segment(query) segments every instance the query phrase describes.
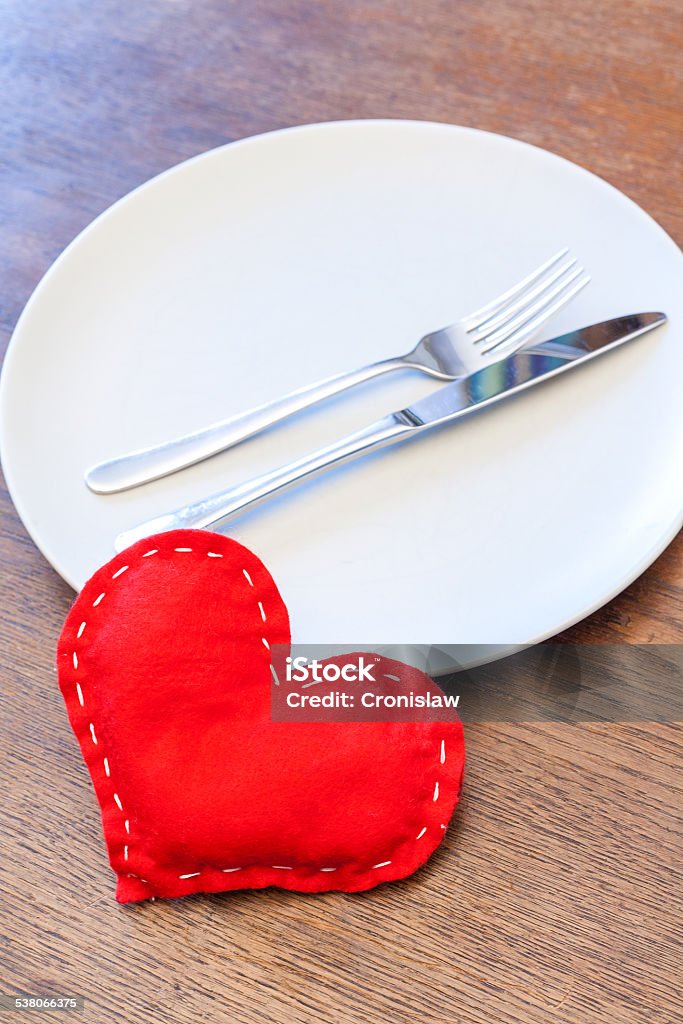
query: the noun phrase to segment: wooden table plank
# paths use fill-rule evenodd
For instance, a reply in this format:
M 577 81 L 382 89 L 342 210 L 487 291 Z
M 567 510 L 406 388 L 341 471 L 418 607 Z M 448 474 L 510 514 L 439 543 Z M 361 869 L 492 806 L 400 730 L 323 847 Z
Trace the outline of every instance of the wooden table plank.
M 675 981 L 680 964 L 681 730 L 676 725 L 496 723 L 471 725 L 466 796 L 442 848 L 427 867 L 408 881 L 361 895 L 304 897 L 275 890 L 124 907 L 114 905 L 94 799 L 55 685 L 52 653 L 72 593 L 35 552 L 4 491 L 0 498 L 2 722 L 0 991 L 31 990 L 82 993 L 88 998 L 82 1021 L 184 1022 L 466 1022 L 470 1024 L 672 1024 L 683 1019 Z M 296 0 L 152 0 L 138 5 L 78 0 L 8 2 L 0 3 L 0 83 L 3 100 L 0 206 L 2 220 L 0 340 L 3 347 L 30 292 L 62 247 L 103 208 L 151 175 L 199 151 L 251 134 L 294 123 L 367 116 L 413 117 L 468 124 L 525 139 L 578 161 L 634 197 L 680 242 L 683 237 L 683 204 L 676 178 L 683 127 L 680 11 L 662 0 L 522 0 L 518 3 L 378 0 L 348 3 Z M 680 538 L 618 599 L 561 637 L 572 642 L 680 643 L 683 639 L 683 542 Z

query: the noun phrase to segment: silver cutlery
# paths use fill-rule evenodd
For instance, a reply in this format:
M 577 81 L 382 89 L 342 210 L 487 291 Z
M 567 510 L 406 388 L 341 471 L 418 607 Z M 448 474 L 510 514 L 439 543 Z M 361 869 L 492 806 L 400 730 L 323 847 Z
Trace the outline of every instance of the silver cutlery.
M 493 363 L 528 343 L 543 325 L 570 301 L 591 279 L 567 249 L 563 249 L 514 286 L 474 313 L 442 329 L 426 334 L 409 353 L 334 376 L 297 390 L 286 396 L 169 442 L 133 452 L 96 465 L 85 473 L 88 488 L 97 493 L 111 493 L 131 488 L 173 473 L 214 455 L 333 395 L 384 373 L 404 369 L 417 370 L 441 380 L 456 380 Z
M 609 320 L 566 334 L 558 338 L 515 353 L 458 381 L 445 385 L 429 396 L 402 410 L 391 413 L 367 427 L 310 455 L 244 483 L 145 522 L 120 534 L 115 541 L 116 550 L 121 551 L 136 541 L 156 533 L 181 528 L 204 528 L 214 526 L 227 518 L 304 479 L 368 451 L 417 436 L 425 431 L 450 422 L 555 376 L 650 330 L 665 322 L 667 317 L 661 313 L 644 313 Z

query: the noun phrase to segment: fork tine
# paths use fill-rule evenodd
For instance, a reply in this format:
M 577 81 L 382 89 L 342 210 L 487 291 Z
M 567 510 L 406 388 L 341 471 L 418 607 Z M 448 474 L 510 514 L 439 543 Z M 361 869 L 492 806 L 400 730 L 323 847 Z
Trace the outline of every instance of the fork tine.
M 479 340 L 484 345 L 483 352 L 489 351 L 500 342 L 504 341 L 553 301 L 568 287 L 576 281 L 584 272 L 583 268 L 579 266 L 566 277 L 555 283 L 549 290 L 545 292 L 536 300 L 516 315 L 507 318 L 503 324 Z
M 505 305 L 500 312 L 493 314 L 470 332 L 472 342 L 476 344 L 490 337 L 495 330 L 511 320 L 514 314 L 522 311 L 531 305 L 534 300 L 540 297 L 578 265 L 578 259 L 572 258 L 566 262 L 560 263 L 552 272 L 544 274 L 536 285 L 524 291 L 520 297 Z
M 475 312 L 464 318 L 463 323 L 468 331 L 475 329 L 506 306 L 533 285 L 551 268 L 567 255 L 569 249 L 565 247 L 534 271 L 511 288 Z
M 583 276 L 578 277 L 571 287 L 561 289 L 559 296 L 547 306 L 547 304 L 534 316 L 505 337 L 493 342 L 480 350 L 483 356 L 495 351 L 497 359 L 518 349 L 527 343 L 546 321 L 551 318 L 574 298 L 590 281 L 592 277 L 583 271 Z

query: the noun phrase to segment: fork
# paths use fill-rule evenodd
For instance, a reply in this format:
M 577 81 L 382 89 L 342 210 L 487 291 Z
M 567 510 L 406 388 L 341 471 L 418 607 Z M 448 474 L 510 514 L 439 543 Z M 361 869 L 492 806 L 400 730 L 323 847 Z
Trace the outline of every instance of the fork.
M 94 466 L 85 473 L 85 481 L 92 491 L 103 494 L 129 489 L 173 473 L 219 453 L 309 407 L 349 388 L 387 372 L 404 369 L 418 370 L 441 381 L 452 381 L 482 369 L 526 345 L 544 324 L 570 301 L 591 279 L 565 247 L 515 285 L 472 314 L 450 325 L 425 335 L 409 353 L 337 375 L 297 390 L 283 397 L 169 442 L 129 453 Z

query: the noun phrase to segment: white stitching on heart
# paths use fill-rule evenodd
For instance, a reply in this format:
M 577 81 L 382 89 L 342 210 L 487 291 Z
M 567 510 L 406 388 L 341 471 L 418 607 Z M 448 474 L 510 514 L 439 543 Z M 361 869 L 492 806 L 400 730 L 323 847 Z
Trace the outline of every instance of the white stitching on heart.
M 79 681 L 75 684 L 79 705 L 84 708 L 84 695 Z M 444 765 L 446 758 L 445 738 L 440 741 L 440 764 Z M 241 871 L 243 867 L 231 867 L 219 869 L 209 868 L 208 871 L 219 870 L 223 873 L 233 873 Z M 178 879 L 185 880 L 200 876 L 202 871 L 179 874 Z M 122 802 L 117 792 L 113 792 L 113 799 L 120 812 L 124 814 Z M 262 601 L 258 599 L 257 603 L 263 623 L 267 621 L 266 613 Z M 112 579 L 117 579 L 130 568 L 125 564 L 112 575 Z M 377 870 L 391 865 L 392 861 L 388 860 L 371 866 L 371 870 Z M 93 745 L 98 746 L 94 725 L 91 721 L 89 727 Z M 81 639 L 87 624 L 86 619 L 80 623 L 76 638 Z M 242 572 L 250 588 L 255 586 L 247 569 L 243 568 Z M 106 777 L 110 778 L 111 773 L 108 759 L 105 755 L 103 762 Z M 79 669 L 79 661 L 77 653 L 74 649 L 72 656 L 74 671 Z M 136 879 L 146 885 L 152 884 L 147 880 L 130 872 L 126 876 Z M 106 592 L 101 592 L 91 606 L 97 607 L 106 596 Z M 433 803 L 439 799 L 439 783 L 437 779 L 433 793 Z M 272 870 L 294 870 L 293 866 L 271 865 Z M 337 867 L 318 868 L 319 873 L 330 873 L 338 871 Z M 129 858 L 129 845 L 123 844 L 123 857 L 126 862 Z M 180 553 L 191 553 L 193 548 L 178 547 L 173 550 Z M 151 549 L 143 554 L 142 559 L 158 553 L 159 549 Z M 416 837 L 416 841 L 421 839 L 427 832 L 427 826 L 424 826 Z M 126 835 L 130 835 L 130 821 L 126 817 L 124 824 Z M 223 558 L 223 554 L 209 551 L 206 557 Z M 262 642 L 268 651 L 272 650 L 268 640 L 262 636 Z M 276 683 L 280 684 L 272 664 L 271 669 Z M 388 675 L 386 677 L 400 681 L 399 677 Z M 445 830 L 447 826 L 442 824 L 439 829 Z

